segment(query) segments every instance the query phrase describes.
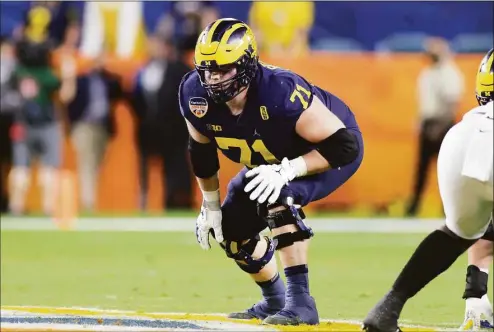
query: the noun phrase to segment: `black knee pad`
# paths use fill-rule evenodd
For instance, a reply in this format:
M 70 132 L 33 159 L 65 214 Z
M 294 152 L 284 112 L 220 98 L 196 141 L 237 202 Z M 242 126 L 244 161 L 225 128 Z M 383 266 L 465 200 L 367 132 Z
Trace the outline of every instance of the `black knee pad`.
M 221 244 L 221 247 L 225 250 L 227 257 L 234 259 L 239 267 L 244 271 L 251 274 L 257 273 L 269 263 L 273 257 L 276 247 L 276 242 L 265 236 L 268 245 L 266 251 L 262 257 L 258 259 L 254 259 L 252 255 L 260 239 L 259 234 L 257 236 L 251 239 L 246 244 L 241 244 L 241 242 L 225 240 L 226 244 Z M 245 262 L 241 264 L 239 261 Z
M 312 229 L 305 224 L 304 221 L 305 215 L 302 209 L 297 209 L 293 204 L 293 200 L 289 196 L 282 204 L 276 203 L 268 206 L 264 204 L 258 206 L 258 212 L 261 217 L 263 217 L 271 230 L 287 225 L 296 225 L 298 229 L 296 232 L 285 233 L 278 235 L 272 238 L 277 242 L 276 246 L 276 250 L 282 249 L 290 246 L 297 242 L 303 241 L 314 236 Z M 286 209 L 276 212 L 269 212 L 269 210 L 282 206 Z

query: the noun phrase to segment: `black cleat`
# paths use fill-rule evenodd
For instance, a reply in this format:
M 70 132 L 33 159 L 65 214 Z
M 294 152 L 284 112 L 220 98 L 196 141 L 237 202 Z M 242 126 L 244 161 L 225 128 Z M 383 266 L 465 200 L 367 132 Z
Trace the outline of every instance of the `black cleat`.
M 264 299 L 254 305 L 250 308 L 242 312 L 238 312 L 230 313 L 227 317 L 232 319 L 247 320 L 257 319 L 262 320 L 271 315 L 273 315 L 280 311 L 283 307 L 285 303 L 284 294 L 283 294 L 275 298 L 272 298 L 269 304 Z
M 257 315 L 247 310 L 248 311 L 240 312 L 236 312 L 228 314 L 227 317 L 231 319 L 245 320 L 260 319 L 264 319 Z
M 362 323 L 362 331 L 371 332 L 383 332 L 383 331 L 371 325 L 368 325 L 364 323 L 363 325 Z M 395 332 L 402 332 L 402 331 L 398 326 L 397 329 Z
M 401 299 L 394 293 L 390 290 L 376 305 L 368 314 L 363 322 L 362 329 L 368 332 L 401 332 L 401 330 L 398 326 L 398 320 L 403 307 L 405 303 L 405 301 Z
M 307 294 L 300 294 L 296 296 L 288 298 L 287 304 L 284 309 L 281 310 L 275 314 L 265 318 L 262 324 L 265 325 L 282 325 L 286 326 L 311 325 L 315 325 L 319 324 L 319 317 L 318 312 L 314 298 Z
M 287 316 L 283 316 L 279 314 L 274 315 L 270 316 L 263 320 L 262 324 L 265 325 L 275 325 L 292 326 L 296 326 L 300 325 L 305 324 L 298 316 L 293 316 L 289 317 Z

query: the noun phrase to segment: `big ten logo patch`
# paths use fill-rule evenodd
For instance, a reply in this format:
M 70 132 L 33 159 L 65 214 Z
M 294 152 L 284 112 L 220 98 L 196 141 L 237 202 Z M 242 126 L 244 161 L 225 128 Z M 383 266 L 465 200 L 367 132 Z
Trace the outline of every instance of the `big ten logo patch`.
M 220 125 L 208 124 L 206 125 L 208 126 L 206 126 L 208 130 L 216 132 L 220 132 L 222 131 L 222 127 Z
M 267 107 L 265 106 L 260 106 L 260 114 L 262 119 L 264 120 L 268 120 L 269 118 L 268 112 L 267 111 Z
M 207 113 L 208 107 L 208 103 L 206 99 L 201 97 L 193 97 L 189 99 L 189 107 L 191 111 L 196 117 L 201 118 Z

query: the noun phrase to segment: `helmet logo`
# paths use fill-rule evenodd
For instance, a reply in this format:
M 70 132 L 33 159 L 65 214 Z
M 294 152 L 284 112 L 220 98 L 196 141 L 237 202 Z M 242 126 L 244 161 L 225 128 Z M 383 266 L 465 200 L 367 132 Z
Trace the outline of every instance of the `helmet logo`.
M 189 106 L 190 110 L 196 117 L 201 118 L 205 116 L 207 112 L 208 108 L 208 103 L 206 99 L 201 97 L 193 97 L 189 99 Z

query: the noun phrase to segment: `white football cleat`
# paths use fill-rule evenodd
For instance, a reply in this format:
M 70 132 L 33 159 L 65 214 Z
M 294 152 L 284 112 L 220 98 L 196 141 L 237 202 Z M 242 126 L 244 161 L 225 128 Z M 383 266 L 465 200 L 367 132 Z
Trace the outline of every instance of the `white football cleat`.
M 493 320 L 494 320 L 493 313 L 493 309 L 486 294 L 485 296 L 480 299 L 476 298 L 470 298 L 466 300 L 466 307 L 465 318 L 463 323 L 460 328 L 461 331 L 480 331 L 487 330 L 491 331 L 494 329 Z

